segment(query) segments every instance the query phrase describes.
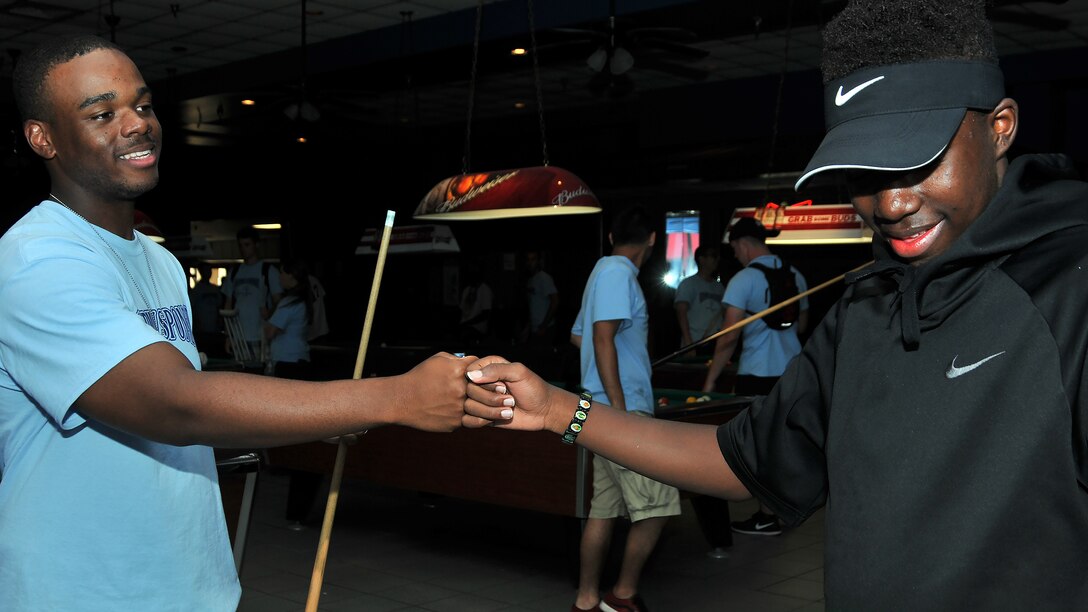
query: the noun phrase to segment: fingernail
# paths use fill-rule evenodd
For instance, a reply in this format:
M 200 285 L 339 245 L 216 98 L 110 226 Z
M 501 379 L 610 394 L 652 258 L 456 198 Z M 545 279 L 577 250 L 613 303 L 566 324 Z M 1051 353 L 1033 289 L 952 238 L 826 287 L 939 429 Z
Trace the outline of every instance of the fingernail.
M 496 391 L 501 394 L 506 394 L 508 390 L 506 386 L 501 384 L 496 386 Z
M 505 409 L 500 412 L 500 416 L 504 419 L 511 419 L 513 416 L 513 410 L 511 409 Z
M 515 399 L 513 398 L 507 398 L 503 400 L 503 405 L 512 407 L 515 406 Z
M 466 375 L 471 381 L 475 381 L 482 377 L 482 372 L 479 370 L 466 371 Z

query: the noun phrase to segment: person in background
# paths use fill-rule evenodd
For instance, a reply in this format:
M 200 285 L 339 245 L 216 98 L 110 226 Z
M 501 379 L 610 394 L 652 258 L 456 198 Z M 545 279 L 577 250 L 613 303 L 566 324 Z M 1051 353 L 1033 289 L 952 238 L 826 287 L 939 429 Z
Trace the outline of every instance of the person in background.
M 528 311 L 527 342 L 533 345 L 546 347 L 552 346 L 555 339 L 555 320 L 559 303 L 559 295 L 552 276 L 544 270 L 540 251 L 528 251 L 525 255 L 525 262 L 529 276 L 525 287 Z
M 189 321 L 188 276 L 172 253 L 133 229 L 135 200 L 157 186 L 163 140 L 150 89 L 132 60 L 115 44 L 87 34 L 51 38 L 21 54 L 11 77 L 24 138 L 44 164 L 50 183 L 49 197 L 31 209 L 0 238 L 0 522 L 0 593 L 7 612 L 155 610 L 236 611 L 241 593 L 223 509 L 213 448 L 261 448 L 334 438 L 392 423 L 435 432 L 482 426 L 513 411 L 467 403 L 466 369 L 475 360 L 439 353 L 399 376 L 320 382 L 297 381 L 237 372 L 203 372 Z
M 192 308 L 193 330 L 197 346 L 202 352 L 214 354 L 220 352 L 224 342 L 220 313 L 223 303 L 223 296 L 218 286 L 211 284 L 212 267 L 209 262 L 202 261 L 197 263 L 197 277 L 195 283 L 189 291 L 189 297 Z
M 772 390 L 721 427 L 637 418 L 599 403 L 581 409 L 578 396 L 549 385 L 523 366 L 489 358 L 468 376 L 482 386 L 498 381 L 516 400 L 513 420 L 499 427 L 552 431 L 618 463 L 691 491 L 736 500 L 756 496 L 790 527 L 824 509 L 824 600 L 827 610 L 1083 610 L 1088 599 L 1088 330 L 1088 187 L 1069 158 L 1059 154 L 1010 154 L 1019 126 L 1019 105 L 1007 96 L 984 0 L 851 0 L 824 28 L 822 65 L 827 133 L 795 187 L 802 189 L 813 176 L 831 174 L 844 182 L 855 210 L 873 231 L 874 264 L 845 276 L 846 288 Z
M 225 297 L 224 309 L 229 310 L 236 310 L 245 341 L 250 345 L 251 352 L 256 356 L 267 357 L 262 350 L 263 322 L 275 307 L 282 294 L 278 268 L 272 262 L 259 259 L 259 246 L 260 236 L 256 229 L 250 226 L 239 228 L 236 235 L 237 243 L 243 261 L 230 269 L 222 285 L 222 291 Z
M 581 386 L 590 395 L 620 411 L 652 420 L 655 406 L 651 386 L 651 370 L 647 344 L 649 325 L 647 305 L 637 278 L 639 270 L 651 255 L 656 235 L 647 213 L 640 206 L 619 211 L 612 222 L 609 237 L 613 253 L 598 260 L 587 281 L 579 312 L 572 327 L 571 340 L 580 350 Z M 593 495 L 581 538 L 579 584 L 572 611 L 593 610 L 632 612 L 643 609 L 638 589 L 642 571 L 670 516 L 680 515 L 679 491 L 674 487 L 660 483 L 596 454 L 593 459 Z M 599 590 L 602 570 L 608 553 L 615 522 L 618 517 L 627 517 L 631 521 L 618 578 L 614 586 L 602 598 Z
M 694 255 L 697 266 L 697 272 L 681 281 L 677 288 L 674 305 L 681 333 L 681 346 L 687 346 L 715 333 L 720 329 L 723 313 L 722 296 L 726 289 L 718 279 L 718 269 L 720 254 L 717 246 L 703 245 L 696 248 Z M 714 346 L 709 342 L 695 350 L 700 354 L 711 354 Z
M 478 263 L 473 262 L 466 265 L 464 272 L 464 288 L 461 295 L 460 306 L 461 316 L 459 324 L 461 339 L 467 347 L 477 345 L 488 335 L 493 298 L 493 294 L 489 285 L 484 281 L 482 269 Z
M 279 275 L 282 290 L 282 294 L 276 305 L 275 309 L 263 324 L 263 333 L 268 341 L 272 365 L 272 374 L 279 377 L 312 381 L 308 336 L 313 313 L 313 298 L 310 290 L 308 269 L 304 262 L 297 260 L 286 262 L 280 266 Z
M 307 264 L 301 260 L 291 260 L 280 265 L 280 278 L 283 294 L 274 311 L 264 324 L 264 333 L 268 341 L 272 364 L 272 376 L 300 380 L 317 380 L 310 360 L 309 331 L 314 311 Z M 290 473 L 285 517 L 291 530 L 303 529 L 323 481 L 323 476 L 317 473 L 291 469 Z
M 307 340 L 311 342 L 324 337 L 330 332 L 327 315 L 326 306 L 326 297 L 327 293 L 323 285 L 316 275 L 311 272 L 308 276 L 308 281 L 310 292 L 312 299 L 312 315 Z
M 742 350 L 733 392 L 739 395 L 767 395 L 792 359 L 802 351 L 798 335 L 804 332 L 808 323 L 808 298 L 801 298 L 797 322 L 787 329 L 772 329 L 762 320 L 754 321 L 743 328 L 720 336 L 716 342 L 714 356 L 703 388 L 704 392 L 713 390 L 725 364 L 729 362 L 742 335 Z M 763 225 L 752 218 L 741 218 L 729 229 L 728 240 L 735 256 L 744 268 L 731 278 L 721 300 L 725 309 L 722 330 L 729 328 L 750 314 L 763 311 L 770 306 L 768 283 L 765 275 L 752 264 L 761 264 L 770 268 L 780 268 L 786 264 L 767 247 L 766 240 L 770 235 Z M 774 536 L 782 532 L 782 524 L 766 504 L 761 504 L 760 508 L 746 520 L 732 522 L 731 529 L 742 534 Z M 791 266 L 798 291 L 803 292 L 808 288 L 803 275 Z

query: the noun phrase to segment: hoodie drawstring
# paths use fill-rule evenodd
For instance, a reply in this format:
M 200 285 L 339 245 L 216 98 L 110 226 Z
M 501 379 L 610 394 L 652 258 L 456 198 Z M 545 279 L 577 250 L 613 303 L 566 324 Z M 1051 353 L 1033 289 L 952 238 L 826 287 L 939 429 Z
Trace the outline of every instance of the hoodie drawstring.
M 917 287 L 914 282 L 915 278 L 915 268 L 892 260 L 878 260 L 871 266 L 857 272 L 847 273 L 844 280 L 849 285 L 871 277 L 878 276 L 885 278 L 892 278 L 896 282 L 901 311 L 901 329 L 904 346 L 909 350 L 916 350 L 920 343 L 920 323 L 918 310 Z

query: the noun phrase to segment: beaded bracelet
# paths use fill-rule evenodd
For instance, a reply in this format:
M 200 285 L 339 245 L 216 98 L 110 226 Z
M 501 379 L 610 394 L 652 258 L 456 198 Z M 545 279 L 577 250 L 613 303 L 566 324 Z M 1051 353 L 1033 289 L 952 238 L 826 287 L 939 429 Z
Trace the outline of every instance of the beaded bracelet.
M 592 395 L 586 392 L 582 392 L 579 396 L 578 407 L 575 411 L 571 421 L 562 437 L 562 441 L 567 444 L 573 444 L 582 429 L 591 407 L 591 403 Z

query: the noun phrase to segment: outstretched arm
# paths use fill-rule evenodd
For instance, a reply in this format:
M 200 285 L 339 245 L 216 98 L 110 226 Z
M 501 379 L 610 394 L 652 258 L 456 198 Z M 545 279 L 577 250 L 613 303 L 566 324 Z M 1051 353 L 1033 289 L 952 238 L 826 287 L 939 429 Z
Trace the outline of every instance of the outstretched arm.
M 501 417 L 502 406 L 479 408 L 471 419 L 464 415 L 467 382 L 464 373 L 473 358 L 459 359 L 443 352 L 430 358 L 403 375 L 323 382 L 309 382 L 231 372 L 202 372 L 195 370 L 183 355 L 166 342 L 148 345 L 121 361 L 84 392 L 73 405 L 84 415 L 120 430 L 165 443 L 180 445 L 200 444 L 222 447 L 265 447 L 319 440 L 392 423 L 429 431 L 450 431 L 462 425 L 477 426 Z
M 751 496 L 726 463 L 718 446 L 715 426 L 643 418 L 594 402 L 576 443 L 589 450 L 654 479 L 691 491 L 732 499 L 745 499 Z M 522 364 L 511 364 L 497 357 L 487 357 L 470 367 L 468 377 L 480 386 L 470 385 L 466 409 L 472 412 L 486 408 L 497 396 L 489 390 L 496 382 L 516 400 L 511 420 L 496 423 L 496 427 L 523 430 L 547 430 L 561 436 L 570 422 L 578 401 L 578 396 L 548 384 Z

